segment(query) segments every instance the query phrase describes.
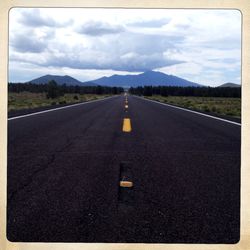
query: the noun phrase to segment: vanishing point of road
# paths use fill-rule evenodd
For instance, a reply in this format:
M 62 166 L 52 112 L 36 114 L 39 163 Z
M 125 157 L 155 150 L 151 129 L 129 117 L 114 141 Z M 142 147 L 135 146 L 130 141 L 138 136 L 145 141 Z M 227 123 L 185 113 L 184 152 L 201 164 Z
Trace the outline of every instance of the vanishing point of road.
M 240 124 L 213 118 L 129 95 L 125 96 L 121 95 L 101 100 L 59 109 L 8 119 L 8 196 L 7 223 L 8 239 L 12 241 L 73 242 L 131 242 L 174 243 L 233 243 L 239 241 L 240 209 L 240 162 L 241 128 Z

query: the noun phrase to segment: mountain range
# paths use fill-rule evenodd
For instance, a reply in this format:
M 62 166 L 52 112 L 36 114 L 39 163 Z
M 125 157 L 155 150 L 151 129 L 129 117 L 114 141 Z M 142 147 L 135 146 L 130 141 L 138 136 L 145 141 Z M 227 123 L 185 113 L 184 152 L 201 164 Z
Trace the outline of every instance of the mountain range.
M 46 75 L 29 81 L 29 83 L 42 84 L 47 83 L 52 80 L 56 81 L 60 85 L 64 84 L 68 85 L 91 86 L 95 86 L 99 85 L 104 86 L 129 87 L 146 86 L 146 85 L 157 86 L 176 86 L 185 87 L 189 86 L 200 87 L 205 86 L 200 84 L 186 80 L 182 78 L 173 75 L 169 75 L 161 72 L 153 71 L 147 71 L 141 74 L 133 75 L 118 75 L 116 74 L 109 77 L 105 76 L 97 79 L 85 82 L 82 82 L 72 77 L 67 75 L 63 76 L 55 75 Z M 232 83 L 226 83 L 217 87 L 240 87 L 240 85 Z
M 172 75 L 168 75 L 161 72 L 153 71 L 146 71 L 146 72 L 136 75 L 113 75 L 109 77 L 103 77 L 95 80 L 89 81 L 91 82 L 98 85 L 114 86 L 129 87 L 133 87 L 149 85 L 156 86 L 180 86 L 184 87 L 189 86 L 201 86 L 201 85 Z
M 54 80 L 60 85 L 64 84 L 68 85 L 91 86 L 99 85 L 106 86 L 129 87 L 133 87 L 150 85 L 155 86 L 180 86 L 184 87 L 189 86 L 201 86 L 201 85 L 181 78 L 173 75 L 168 75 L 161 72 L 152 71 L 148 71 L 137 75 L 113 75 L 109 77 L 105 76 L 97 79 L 85 82 L 81 82 L 78 80 L 70 76 L 46 75 L 29 81 L 29 83 L 41 84 L 47 83 L 52 80 Z

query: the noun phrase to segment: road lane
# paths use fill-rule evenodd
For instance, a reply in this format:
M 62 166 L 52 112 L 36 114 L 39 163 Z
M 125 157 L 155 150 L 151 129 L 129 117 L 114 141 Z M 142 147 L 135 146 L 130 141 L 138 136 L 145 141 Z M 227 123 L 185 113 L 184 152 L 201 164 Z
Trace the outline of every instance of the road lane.
M 127 98 L 128 109 L 124 108 L 126 98 L 121 96 L 99 102 L 57 111 L 17 120 L 9 121 L 8 126 L 8 236 L 10 240 L 24 241 L 109 242 L 177 242 L 229 243 L 237 241 L 239 234 L 240 151 L 240 126 L 164 106 L 131 96 Z M 133 184 L 132 188 L 120 187 L 121 169 Z M 124 118 L 130 118 L 133 128 L 129 133 L 125 133 L 121 130 Z
M 129 103 L 131 119 L 133 123 L 134 139 L 131 138 L 130 145 L 131 145 L 128 159 L 134 164 L 133 172 L 135 187 L 135 199 L 137 203 L 138 218 L 146 217 L 145 221 L 140 220 L 141 230 L 145 230 L 155 241 L 166 242 L 230 242 L 237 241 L 239 224 L 240 163 L 240 130 L 239 126 L 180 110 L 175 109 L 137 98 L 130 98 Z

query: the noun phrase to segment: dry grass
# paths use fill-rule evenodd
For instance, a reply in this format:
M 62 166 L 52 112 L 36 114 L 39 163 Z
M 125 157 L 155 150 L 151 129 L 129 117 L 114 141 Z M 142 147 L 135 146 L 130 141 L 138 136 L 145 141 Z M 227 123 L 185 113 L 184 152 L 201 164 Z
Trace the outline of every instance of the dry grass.
M 150 97 L 147 97 L 147 98 L 158 101 L 175 105 L 177 105 L 182 107 L 200 111 L 208 112 L 217 114 L 230 116 L 240 118 L 241 116 L 241 98 L 232 98 L 210 97 L 193 97 L 171 96 L 165 97 L 161 96 L 154 96 Z
M 54 105 L 59 104 L 65 104 L 82 102 L 99 99 L 102 98 L 110 96 L 108 95 L 102 95 L 86 94 L 82 95 L 78 94 L 66 94 L 63 96 L 53 99 L 47 99 L 46 97 L 46 93 L 36 93 L 26 92 L 23 92 L 19 93 L 8 93 L 8 111 L 18 110 L 23 109 L 30 109 L 38 107 L 42 107 Z

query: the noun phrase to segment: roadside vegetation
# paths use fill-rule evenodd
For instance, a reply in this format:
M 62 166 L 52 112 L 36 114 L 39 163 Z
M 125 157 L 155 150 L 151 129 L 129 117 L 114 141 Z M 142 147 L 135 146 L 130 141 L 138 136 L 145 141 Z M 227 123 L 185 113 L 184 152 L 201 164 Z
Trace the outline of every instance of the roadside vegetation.
M 129 91 L 131 94 L 149 96 L 155 95 L 166 96 L 187 96 L 208 97 L 225 97 L 240 98 L 241 96 L 241 89 L 240 87 L 236 88 L 226 87 L 187 87 L 165 86 L 148 86 L 140 87 L 141 86 L 134 88 L 130 87 Z
M 239 98 L 234 98 L 212 97 L 199 97 L 171 96 L 165 97 L 161 96 L 153 96 L 149 97 L 146 98 L 148 98 L 157 101 L 170 104 L 175 105 L 186 108 L 199 111 L 212 113 L 222 115 L 230 116 L 238 118 L 242 117 L 241 116 L 241 99 Z
M 123 92 L 122 88 L 113 87 L 97 86 L 89 86 L 85 87 L 79 86 L 75 86 L 57 85 L 56 81 L 52 81 L 47 84 L 36 84 L 24 83 L 26 84 L 18 83 L 10 83 L 8 86 L 8 111 L 11 111 L 25 109 L 31 109 L 41 107 L 45 107 L 53 105 L 62 105 L 95 100 L 103 98 Z
M 237 118 L 241 118 L 241 88 L 232 88 L 228 87 L 224 88 L 198 87 L 173 87 L 159 86 L 155 87 L 149 86 L 144 87 L 130 88 L 130 93 L 136 95 L 145 96 L 146 98 L 165 103 L 175 105 L 193 110 L 200 111 L 213 114 L 229 116 Z
M 25 109 L 30 109 L 40 107 L 44 107 L 54 105 L 72 104 L 75 103 L 82 102 L 104 98 L 112 95 L 109 94 L 104 94 L 100 95 L 92 94 L 75 94 L 71 93 L 51 99 L 52 98 L 47 98 L 47 94 L 45 93 L 38 93 L 24 92 L 16 93 L 10 92 L 8 98 L 8 111 L 18 110 Z
M 12 92 L 18 93 L 26 91 L 26 92 L 37 93 L 46 93 L 48 94 L 48 98 L 52 98 L 52 99 L 65 94 L 66 93 L 88 94 L 94 94 L 98 95 L 107 94 L 118 94 L 124 91 L 123 88 L 119 87 L 95 86 L 88 86 L 70 85 L 62 84 L 64 85 L 59 85 L 53 80 L 46 84 L 42 84 L 22 83 L 9 83 L 8 85 L 8 89 L 9 93 Z

